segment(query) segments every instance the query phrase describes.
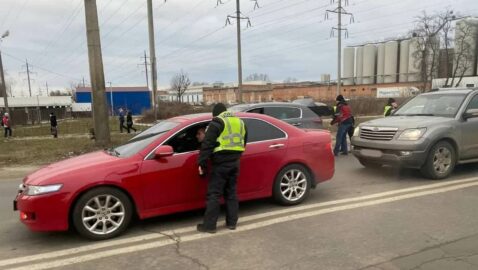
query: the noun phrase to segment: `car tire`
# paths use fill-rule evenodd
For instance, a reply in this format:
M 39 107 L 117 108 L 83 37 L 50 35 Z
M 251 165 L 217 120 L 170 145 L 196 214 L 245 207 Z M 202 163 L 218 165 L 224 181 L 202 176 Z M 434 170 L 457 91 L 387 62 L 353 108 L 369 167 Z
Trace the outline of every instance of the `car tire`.
M 293 164 L 285 167 L 280 171 L 276 177 L 273 188 L 273 197 L 276 202 L 283 205 L 295 205 L 299 204 L 305 200 L 308 196 L 310 192 L 312 180 L 312 177 L 308 170 L 303 166 L 298 164 Z
M 452 172 L 456 164 L 456 151 L 454 147 L 449 143 L 445 141 L 440 141 L 431 148 L 429 152 L 425 163 L 421 170 L 422 175 L 428 178 L 437 180 L 447 178 Z
M 89 191 L 81 196 L 75 205 L 72 214 L 72 218 L 73 224 L 78 233 L 84 237 L 93 240 L 103 240 L 113 238 L 123 233 L 128 226 L 132 218 L 133 208 L 131 201 L 125 193 L 117 189 L 109 187 L 101 187 Z
M 366 168 L 371 169 L 378 169 L 382 167 L 382 165 L 378 163 L 372 162 L 367 160 L 359 159 L 360 164 Z

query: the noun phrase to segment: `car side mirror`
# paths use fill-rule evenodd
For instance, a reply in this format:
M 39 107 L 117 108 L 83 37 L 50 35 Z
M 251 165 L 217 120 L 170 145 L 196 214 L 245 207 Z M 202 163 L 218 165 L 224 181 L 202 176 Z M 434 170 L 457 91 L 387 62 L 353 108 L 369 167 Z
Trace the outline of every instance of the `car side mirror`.
M 464 120 L 467 120 L 471 118 L 478 118 L 478 109 L 470 109 L 466 111 L 463 115 Z
M 174 151 L 172 147 L 168 145 L 164 145 L 157 148 L 154 154 L 156 159 L 172 156 L 174 153 Z

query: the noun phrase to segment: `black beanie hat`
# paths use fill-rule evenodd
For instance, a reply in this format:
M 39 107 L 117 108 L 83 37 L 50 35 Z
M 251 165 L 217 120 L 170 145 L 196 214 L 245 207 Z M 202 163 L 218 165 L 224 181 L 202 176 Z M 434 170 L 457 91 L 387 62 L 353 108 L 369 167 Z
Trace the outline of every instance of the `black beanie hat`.
M 341 102 L 345 101 L 344 97 L 342 95 L 338 95 L 336 99 L 336 101 L 340 101 Z
M 213 108 L 213 112 L 212 110 L 213 116 L 214 117 L 215 117 L 222 113 L 223 112 L 227 110 L 226 106 L 224 104 L 220 103 L 216 104 Z

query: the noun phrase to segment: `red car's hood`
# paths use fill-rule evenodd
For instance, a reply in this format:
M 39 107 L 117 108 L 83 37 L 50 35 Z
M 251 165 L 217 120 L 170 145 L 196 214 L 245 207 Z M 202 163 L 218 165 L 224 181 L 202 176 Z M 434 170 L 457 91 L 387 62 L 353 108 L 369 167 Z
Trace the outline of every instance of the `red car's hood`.
M 25 184 L 34 185 L 40 185 L 53 184 L 69 180 L 68 176 L 78 171 L 83 171 L 88 170 L 88 167 L 92 166 L 96 166 L 113 162 L 118 160 L 118 157 L 113 156 L 109 155 L 103 151 L 99 151 L 91 153 L 68 159 L 58 162 L 49 165 L 39 169 L 26 177 L 24 181 Z

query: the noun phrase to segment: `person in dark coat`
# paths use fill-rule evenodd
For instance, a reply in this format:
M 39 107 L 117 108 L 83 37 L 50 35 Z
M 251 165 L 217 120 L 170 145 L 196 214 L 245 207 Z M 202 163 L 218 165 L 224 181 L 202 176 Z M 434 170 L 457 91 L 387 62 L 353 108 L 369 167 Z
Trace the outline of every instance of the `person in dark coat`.
M 237 178 L 239 173 L 240 161 L 241 156 L 245 149 L 247 141 L 247 129 L 243 121 L 232 113 L 226 110 L 226 106 L 220 103 L 214 106 L 213 111 L 214 118 L 208 126 L 202 143 L 198 160 L 198 172 L 201 177 L 206 177 L 208 170 L 208 161 L 212 160 L 212 168 L 208 186 L 206 208 L 204 216 L 203 223 L 197 225 L 198 232 L 216 233 L 217 220 L 220 213 L 220 199 L 224 196 L 226 211 L 226 226 L 231 230 L 235 230 L 237 225 L 238 217 Z M 226 124 L 228 128 L 225 128 Z
M 52 111 L 50 114 L 50 127 L 51 133 L 55 139 L 56 138 L 58 137 L 57 119 L 54 113 Z
M 137 131 L 133 126 L 133 120 L 131 111 L 129 111 L 128 110 L 126 119 L 127 127 L 127 132 L 130 133 L 130 130 L 134 130 L 134 132 L 138 132 Z

